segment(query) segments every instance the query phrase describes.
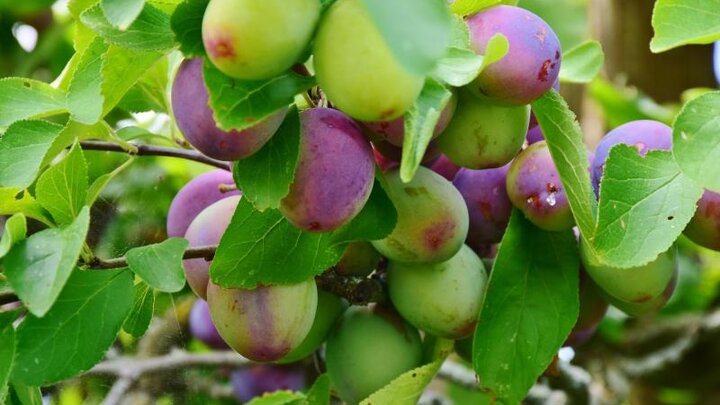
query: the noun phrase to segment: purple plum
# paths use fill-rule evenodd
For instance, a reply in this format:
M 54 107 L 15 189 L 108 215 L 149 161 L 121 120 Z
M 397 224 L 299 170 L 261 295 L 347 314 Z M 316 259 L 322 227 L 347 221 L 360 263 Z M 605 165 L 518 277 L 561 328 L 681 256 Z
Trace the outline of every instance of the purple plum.
M 696 212 L 684 231 L 686 236 L 696 243 L 707 248 L 720 251 L 720 193 L 713 192 L 709 190 L 705 190 L 704 194 L 698 202 Z
M 215 326 L 212 321 L 208 305 L 206 301 L 198 298 L 195 302 L 192 307 L 189 318 L 189 326 L 191 334 L 196 338 L 211 348 L 216 349 L 227 349 L 228 346 L 220 336 Z
M 564 344 L 566 346 L 577 347 L 587 342 L 593 335 L 603 317 L 607 311 L 608 305 L 606 300 L 598 287 L 581 266 L 580 271 L 579 300 L 580 306 L 578 319 L 572 331 Z
M 529 146 L 540 141 L 545 140 L 544 135 L 539 125 L 537 125 L 528 130 L 526 137 L 526 140 Z
M 651 120 L 637 120 L 622 125 L 614 129 L 602 138 L 596 149 L 594 158 L 592 163 L 591 172 L 594 190 L 599 196 L 599 187 L 604 170 L 606 160 L 608 158 L 610 149 L 617 144 L 623 144 L 634 146 L 643 157 L 650 150 L 669 150 L 672 145 L 672 129 L 666 125 L 660 122 Z
M 484 69 L 470 86 L 471 90 L 478 95 L 485 96 L 506 104 L 517 105 L 528 104 L 546 93 L 555 83 L 559 75 L 562 52 L 558 38 L 550 26 L 538 16 L 529 11 L 518 7 L 501 5 L 484 10 L 470 17 L 467 21 L 470 31 L 472 46 L 478 54 L 484 55 L 489 40 L 496 34 L 502 34 L 507 38 L 509 45 L 508 53 L 500 60 Z
M 226 170 L 218 169 L 200 175 L 194 178 L 190 181 L 177 193 L 172 202 L 168 211 L 167 220 L 167 231 L 168 237 L 183 237 L 192 221 L 200 212 L 213 203 L 229 196 L 240 195 L 240 191 L 234 190 L 224 192 L 220 190 L 220 185 L 235 185 L 232 173 Z
M 334 230 L 350 222 L 360 211 L 368 200 L 374 181 L 374 160 L 370 144 L 364 137 L 358 124 L 340 111 L 327 108 L 313 108 L 300 113 L 301 133 L 299 158 L 293 182 L 290 187 L 289 193 L 281 202 L 280 210 L 289 221 L 299 228 L 307 231 L 322 232 Z
M 507 194 L 506 188 L 507 176 L 509 169 L 509 165 L 498 168 L 479 170 L 461 169 L 455 177 L 453 184 L 459 190 L 465 201 L 469 214 L 469 229 L 466 243 L 474 249 L 479 250 L 482 246 L 500 242 L 508 224 L 512 210 L 512 204 Z
M 230 377 L 232 384 L 234 393 L 236 398 L 243 403 L 249 402 L 254 398 L 259 397 L 267 393 L 283 390 L 300 391 L 307 387 L 307 379 L 305 374 L 302 369 L 296 366 L 286 366 L 265 364 L 261 364 L 241 369 L 233 372 Z
M 449 158 L 442 153 L 437 159 L 432 162 L 429 166 L 430 169 L 439 174 L 448 180 L 453 181 L 458 172 L 462 168 L 452 162 Z
M 549 231 L 559 231 L 573 228 L 574 222 L 565 191 L 545 140 L 529 146 L 529 147 L 521 152 L 511 164 L 507 177 L 507 191 L 511 202 L 525 214 L 527 218 L 537 226 Z
M 280 126 L 285 116 L 287 109 L 283 109 L 273 114 L 249 128 L 239 131 L 234 130 L 226 131 L 218 128 L 209 104 L 209 94 L 203 78 L 203 59 L 189 59 L 183 61 L 178 70 L 172 89 L 172 111 L 178 127 L 188 142 L 205 155 L 216 159 L 229 161 L 241 159 L 251 155 L 257 151 L 270 139 Z
M 203 210 L 192 222 L 188 228 L 185 237 L 189 242 L 191 247 L 207 246 L 218 244 L 229 224 L 239 201 L 241 196 L 231 196 L 218 201 Z M 209 278 L 209 270 L 210 262 L 203 258 L 184 260 L 183 265 L 188 283 L 197 296 L 207 300 L 207 289 Z

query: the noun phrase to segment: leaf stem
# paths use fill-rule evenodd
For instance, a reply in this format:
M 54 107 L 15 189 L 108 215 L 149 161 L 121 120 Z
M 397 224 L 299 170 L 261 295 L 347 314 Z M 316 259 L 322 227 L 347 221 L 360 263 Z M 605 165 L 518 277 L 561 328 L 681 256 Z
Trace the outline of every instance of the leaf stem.
M 79 143 L 84 150 L 95 150 L 117 152 L 140 156 L 158 156 L 175 157 L 202 163 L 219 168 L 227 170 L 231 170 L 231 163 L 214 159 L 206 156 L 194 150 L 186 150 L 177 148 L 167 147 L 145 144 L 130 144 L 137 150 L 133 151 L 129 151 L 122 145 L 110 142 L 100 141 L 83 141 Z

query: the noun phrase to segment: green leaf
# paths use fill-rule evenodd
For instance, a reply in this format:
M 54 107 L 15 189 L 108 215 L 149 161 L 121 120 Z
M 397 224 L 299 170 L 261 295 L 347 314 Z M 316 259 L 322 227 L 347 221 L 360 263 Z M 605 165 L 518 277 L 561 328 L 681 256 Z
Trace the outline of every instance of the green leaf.
M 119 166 L 111 172 L 102 175 L 97 178 L 90 186 L 87 192 L 86 206 L 92 206 L 100 195 L 103 190 L 111 180 L 128 167 L 134 162 L 134 158 L 128 158 L 123 164 Z
M 126 30 L 140 14 L 146 1 L 144 0 L 101 0 L 101 6 L 105 16 L 110 23 L 122 31 Z
M 28 386 L 20 384 L 11 384 L 8 398 L 11 405 L 42 405 L 44 404 L 41 391 L 39 387 Z
M 170 27 L 170 16 L 159 9 L 149 4 L 145 5 L 142 11 L 132 24 L 124 31 L 113 26 L 106 18 L 99 4 L 84 11 L 81 15 L 80 19 L 86 26 L 109 42 L 130 49 L 145 51 L 169 50 L 175 46 L 174 35 Z
M 66 98 L 65 92 L 61 90 L 56 89 L 45 83 L 25 78 L 5 78 L 0 80 L 0 115 L 0 129 L 6 128 L 11 124 L 16 121 L 32 118 L 44 117 L 62 113 L 67 111 Z
M 406 183 L 411 181 L 421 163 L 427 148 L 432 138 L 437 123 L 442 111 L 451 99 L 452 92 L 436 81 L 428 77 L 419 96 L 413 105 L 404 115 L 404 122 L 405 134 L 403 144 L 400 174 L 402 181 Z
M 520 403 L 538 378 L 551 362 L 574 326 L 579 312 L 578 290 L 579 282 L 579 258 L 576 240 L 572 232 L 550 232 L 539 229 L 526 220 L 521 212 L 515 209 L 504 237 L 494 265 L 473 342 L 473 362 L 482 390 L 486 390 L 501 403 L 512 404 Z
M 94 41 L 83 52 L 69 85 L 67 97 L 68 107 L 74 119 L 80 123 L 89 124 L 93 124 L 99 121 L 102 115 L 104 99 L 102 92 L 103 77 L 102 72 L 103 66 L 106 61 L 106 52 L 108 48 L 103 39 L 97 36 Z
M 396 0 L 392 1 L 378 0 L 361 0 L 371 19 L 400 64 L 404 66 L 410 72 L 423 75 L 429 73 L 440 59 L 444 56 L 451 39 L 451 32 L 452 18 L 445 0 L 427 0 L 418 2 L 414 0 Z
M 62 291 L 63 287 L 74 269 L 87 234 L 89 223 L 89 210 L 86 206 L 80 212 L 76 220 L 68 226 L 61 228 L 50 228 L 34 234 L 11 249 L 4 259 L 5 273 L 15 292 L 32 314 L 41 317 L 46 314 Z
M 42 174 L 38 180 L 36 188 L 37 201 L 47 210 L 51 213 L 57 224 L 66 224 L 72 222 L 86 203 L 88 184 L 88 169 L 80 144 L 75 144 L 67 155 L 57 164 L 51 167 Z
M 518 0 L 455 0 L 450 6 L 451 11 L 461 16 L 465 16 L 477 13 L 478 12 L 487 8 L 502 4 L 511 5 L 517 5 Z
M 147 330 L 152 319 L 155 305 L 155 298 L 154 293 L 150 286 L 140 280 L 134 287 L 134 295 L 133 306 L 128 317 L 125 320 L 123 324 L 123 330 L 134 337 L 138 338 L 144 335 Z
M 150 69 L 146 71 L 134 85 L 127 91 L 118 104 L 118 106 L 128 112 L 139 112 L 152 111 L 169 113 L 170 109 L 167 93 L 169 77 L 169 58 L 160 58 Z
M 652 52 L 657 53 L 688 44 L 706 44 L 720 39 L 720 0 L 656 0 L 652 18 L 652 24 L 656 35 L 651 39 L 650 47 Z
M 188 246 L 188 240 L 181 238 L 170 238 L 160 243 L 140 247 L 129 250 L 126 255 L 129 268 L 152 287 L 161 291 L 171 293 L 181 291 L 185 284 L 185 278 L 183 268 L 183 255 Z
M 17 213 L 21 213 L 28 217 L 33 218 L 47 224 L 51 223 L 48 213 L 35 200 L 28 191 L 18 188 L 0 188 L 0 215 L 13 215 Z
M 587 41 L 564 53 L 562 59 L 561 70 L 559 75 L 561 82 L 574 83 L 589 83 L 597 76 L 604 62 L 604 55 L 601 44 L 596 41 Z
M 173 14 L 171 20 L 171 26 L 180 45 L 180 49 L 186 57 L 205 57 L 205 50 L 202 39 L 202 21 L 205 10 L 210 0 L 186 0 L 179 5 Z
M 712 92 L 694 99 L 685 105 L 677 117 L 673 127 L 673 153 L 676 160 L 683 173 L 694 180 L 699 184 L 716 192 L 720 192 L 720 137 L 720 92 Z
M 362 405 L 382 404 L 405 405 L 415 405 L 425 389 L 430 383 L 441 367 L 445 359 L 453 350 L 452 341 L 446 340 L 440 340 L 436 345 L 436 353 L 432 362 L 404 373 L 399 376 L 387 385 L 374 393 L 360 403 Z
M 315 381 L 312 386 L 306 394 L 306 405 L 330 405 L 331 384 L 329 376 L 326 374 L 321 374 Z
M 7 322 L 1 322 L 0 325 L 0 403 L 5 403 L 5 398 L 7 394 L 7 385 L 14 365 L 16 353 L 16 340 L 15 331 L 12 325 L 13 318 L 9 318 Z
M 210 275 L 213 282 L 223 287 L 236 288 L 254 288 L 259 284 L 269 285 L 299 283 L 321 273 L 339 260 L 342 254 L 342 249 L 331 247 L 331 233 L 306 233 L 296 228 L 287 221 L 278 210 L 268 209 L 263 212 L 254 210 L 251 203 L 243 198 L 239 203 L 230 224 L 222 238 L 210 268 Z
M 600 260 L 611 267 L 627 268 L 643 265 L 653 260 L 661 253 L 669 249 L 691 219 L 695 211 L 697 202 L 702 195 L 703 189 L 682 173 L 669 151 L 651 151 L 644 157 L 640 156 L 636 149 L 630 146 L 619 144 L 611 149 L 605 168 L 600 189 L 600 204 L 597 231 L 592 242 Z
M 131 273 L 126 270 L 106 270 L 102 271 L 75 271 L 52 309 L 42 319 L 30 314 L 17 330 L 18 342 L 17 365 L 13 372 L 12 381 L 32 385 L 48 385 L 74 376 L 89 369 L 99 361 L 115 339 L 133 304 L 133 287 Z
M 393 231 L 397 222 L 397 212 L 392 202 L 383 187 L 381 182 L 376 180 L 373 186 L 370 197 L 361 211 L 350 223 L 331 233 L 331 243 L 335 245 L 355 241 L 363 241 L 383 239 Z
M 277 391 L 268 393 L 254 399 L 247 403 L 247 405 L 287 405 L 299 403 L 302 404 L 302 401 L 306 398 L 303 393 L 290 391 Z
M 575 118 L 575 114 L 570 110 L 567 104 L 557 92 L 552 90 L 532 103 L 532 108 L 548 144 L 552 156 L 568 199 L 569 204 L 576 222 L 582 234 L 586 236 L 593 235 L 597 213 L 597 202 L 591 184 L 589 172 L 589 162 L 580 127 Z
M 102 92 L 105 98 L 105 102 L 103 108 L 103 115 L 109 113 L 120 101 L 127 92 L 135 85 L 139 78 L 158 62 L 163 57 L 164 53 L 153 51 L 132 50 L 117 46 L 111 45 L 108 50 L 107 55 L 107 62 L 103 69 L 103 75 L 104 79 Z
M 292 183 L 299 154 L 300 132 L 300 124 L 297 109 L 293 108 L 288 113 L 282 125 L 269 141 L 256 153 L 244 159 L 235 162 L 234 177 L 245 198 L 249 199 L 257 210 L 262 211 L 268 208 L 278 208 L 281 199 L 288 194 L 290 184 Z
M 209 103 L 219 127 L 225 130 L 241 130 L 254 125 L 278 111 L 293 103 L 295 95 L 312 87 L 316 84 L 314 77 L 308 77 L 290 72 L 262 81 L 241 81 L 226 76 L 206 60 L 203 65 L 203 74 L 209 93 Z
M 26 239 L 27 225 L 26 218 L 22 213 L 18 213 L 9 218 L 5 223 L 4 230 L 0 239 L 0 258 L 2 258 L 8 253 L 12 246 Z
M 485 54 L 483 58 L 483 63 L 481 69 L 481 71 L 493 64 L 501 60 L 509 52 L 509 40 L 502 34 L 499 33 L 492 36 L 488 41 Z
M 434 77 L 441 81 L 456 87 L 461 87 L 473 81 L 479 74 L 483 66 L 483 57 L 468 49 L 464 49 L 455 47 L 450 47 L 448 51 L 447 55 L 439 61 L 433 74 Z
M 56 138 L 61 134 L 63 127 L 59 125 L 45 121 L 18 121 L 11 125 L 0 139 L 0 187 L 10 187 L 27 188 L 34 182 L 38 175 L 47 154 Z

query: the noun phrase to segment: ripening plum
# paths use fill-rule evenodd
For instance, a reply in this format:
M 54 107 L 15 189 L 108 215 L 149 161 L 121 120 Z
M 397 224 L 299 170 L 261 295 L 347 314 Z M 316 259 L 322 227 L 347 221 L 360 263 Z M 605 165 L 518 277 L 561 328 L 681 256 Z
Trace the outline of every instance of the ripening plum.
M 639 304 L 647 302 L 660 295 L 667 287 L 676 270 L 675 250 L 673 248 L 659 255 L 654 261 L 641 266 L 630 268 L 614 268 L 597 263 L 589 254 L 585 245 L 581 243 L 581 256 L 584 267 L 588 274 L 601 290 L 609 297 L 630 303 Z
M 404 116 L 402 116 L 390 121 L 380 122 L 371 122 L 362 124 L 367 128 L 375 135 L 395 146 L 402 147 L 404 140 Z M 432 138 L 437 138 L 447 127 L 451 120 L 457 105 L 457 97 L 453 94 L 450 100 L 441 113 L 437 123 L 435 126 Z
M 261 80 L 270 78 L 286 71 L 300 58 L 308 46 L 320 15 L 321 5 L 319 0 L 211 0 L 206 8 L 202 23 L 202 39 L 209 58 L 216 67 L 227 75 L 244 80 Z
M 457 254 L 448 261 L 432 264 L 408 264 L 389 261 L 388 268 L 388 284 L 390 297 L 395 307 L 402 317 L 414 326 L 434 336 L 451 339 L 460 339 L 472 334 L 477 323 L 488 275 L 481 260 L 468 246 L 463 246 Z
M 241 196 L 231 196 L 218 201 L 204 209 L 191 223 L 185 235 L 190 247 L 195 247 L 217 245 L 220 241 L 231 220 L 235 210 L 240 200 Z M 195 294 L 204 299 L 207 299 L 207 290 L 209 278 L 209 273 L 210 261 L 202 258 L 184 260 L 183 265 L 187 281 Z
M 376 140 L 372 142 L 374 151 L 380 154 L 383 159 L 398 164 L 401 162 L 403 149 L 386 141 L 380 140 Z M 421 162 L 424 165 L 428 165 L 440 156 L 440 151 L 435 141 L 434 140 L 429 143 Z
M 209 95 L 203 79 L 202 66 L 202 59 L 189 59 L 182 62 L 178 70 L 172 89 L 172 108 L 175 121 L 186 140 L 202 153 L 216 159 L 229 161 L 242 159 L 258 151 L 274 134 L 280 126 L 285 116 L 287 109 L 283 109 L 278 111 L 251 127 L 240 131 L 235 130 L 227 131 L 218 128 L 209 104 Z
M 225 192 L 221 191 L 220 185 L 235 185 L 232 173 L 226 170 L 218 169 L 200 175 L 194 178 L 190 181 L 177 193 L 172 202 L 168 211 L 167 220 L 167 231 L 168 237 L 183 237 L 192 221 L 200 212 L 213 203 L 224 198 L 240 194 L 238 190 L 233 190 Z
M 439 174 L 448 180 L 453 181 L 458 172 L 461 168 L 455 164 L 442 153 L 438 158 L 429 165 L 430 169 Z
M 294 178 L 288 194 L 281 202 L 280 210 L 289 221 L 299 228 L 307 231 L 322 232 L 334 230 L 350 222 L 361 210 L 369 198 L 374 181 L 374 166 L 372 150 L 370 145 L 355 122 L 339 111 L 327 108 L 313 108 L 300 113 L 301 133 L 299 158 Z
M 300 345 L 277 362 L 280 363 L 290 363 L 298 361 L 307 357 L 317 350 L 326 339 L 332 327 L 337 320 L 348 308 L 348 303 L 337 296 L 318 288 L 318 303 L 314 321 L 312 326 L 307 336 Z
M 524 213 L 527 218 L 537 226 L 546 230 L 553 231 L 567 230 L 573 227 L 574 222 L 565 191 L 545 140 L 529 146 L 519 154 L 510 166 L 507 176 L 507 191 L 511 202 Z
M 627 123 L 616 128 L 611 131 L 603 137 L 597 147 L 591 168 L 591 172 L 594 190 L 599 196 L 599 186 L 603 174 L 606 161 L 609 155 L 610 149 L 617 144 L 623 144 L 634 146 L 642 156 L 646 155 L 649 150 L 669 150 L 672 145 L 672 129 L 666 125 L 660 122 L 651 120 L 638 120 Z
M 349 243 L 342 258 L 334 267 L 335 271 L 341 274 L 356 276 L 366 276 L 376 269 L 381 257 L 378 251 L 374 248 L 370 242 L 362 241 L 357 241 Z
M 316 282 L 312 279 L 305 282 L 292 285 L 259 286 L 254 289 L 230 289 L 221 287 L 211 282 L 208 286 L 208 300 L 213 322 L 221 336 L 230 347 L 248 359 L 259 362 L 267 362 L 279 360 L 300 345 L 309 334 L 315 317 L 318 303 Z
M 424 76 L 408 71 L 397 60 L 370 17 L 361 0 L 338 0 L 326 12 L 321 22 L 315 38 L 314 51 L 314 64 L 318 83 L 329 99 L 341 110 L 357 120 L 368 122 L 389 121 L 404 114 L 412 105 L 420 93 L 424 84 Z
M 585 270 L 581 267 L 580 271 L 579 300 L 579 316 L 571 332 L 564 345 L 567 346 L 577 347 L 587 342 L 593 335 L 603 317 L 607 311 L 608 305 L 599 288 L 587 274 Z
M 307 384 L 306 374 L 302 368 L 295 366 L 285 366 L 265 364 L 261 364 L 248 367 L 232 372 L 230 377 L 235 397 L 242 403 L 246 403 L 257 397 L 261 397 L 265 394 L 283 390 L 296 391 L 301 391 L 306 388 Z
M 356 404 L 404 373 L 420 366 L 422 359 L 422 350 L 420 336 L 417 330 L 407 323 L 395 313 L 387 309 L 376 306 L 371 309 L 367 307 L 352 307 L 340 319 L 329 336 L 326 345 L 326 359 L 327 371 L 333 386 L 342 400 L 350 404 Z
M 476 94 L 489 97 L 505 104 L 518 105 L 528 104 L 546 93 L 554 84 L 558 78 L 561 62 L 561 47 L 558 38 L 550 26 L 538 16 L 527 10 L 518 7 L 501 5 L 484 10 L 468 18 L 467 23 L 469 27 L 472 46 L 478 54 L 484 55 L 489 40 L 496 34 L 503 34 L 508 40 L 509 50 L 502 59 L 484 69 L 476 79 L 469 86 Z
M 529 146 L 530 145 L 545 140 L 544 134 L 543 134 L 542 130 L 539 125 L 536 125 L 536 126 L 529 129 L 526 135 L 526 140 Z
M 678 272 L 676 270 L 662 293 L 644 302 L 638 303 L 622 301 L 611 296 L 606 296 L 610 304 L 611 304 L 628 315 L 637 317 L 654 313 L 662 309 L 672 296 L 677 285 Z
M 465 89 L 460 89 L 458 105 L 452 120 L 437 142 L 440 149 L 452 162 L 460 166 L 473 169 L 483 169 L 504 166 L 519 152 L 523 145 L 529 122 L 529 106 L 500 106 L 485 98 L 475 97 Z
M 198 298 L 193 305 L 189 317 L 189 328 L 192 335 L 209 347 L 215 349 L 226 349 L 228 348 L 227 344 L 223 341 L 212 321 L 208 305 L 206 301 Z
M 696 211 L 693 217 L 685 229 L 684 234 L 694 242 L 709 249 L 720 251 L 720 193 L 713 192 L 709 190 L 705 190 L 704 194 L 698 202 Z
M 421 165 L 410 183 L 402 183 L 398 169 L 388 171 L 385 176 L 387 183 L 387 192 L 397 210 L 398 216 L 396 225 L 391 234 L 384 239 L 372 241 L 374 247 L 384 256 L 391 260 L 408 263 L 435 263 L 448 260 L 458 252 L 463 244 L 468 232 L 468 212 L 461 194 L 448 180 Z
M 480 170 L 462 169 L 457 173 L 453 183 L 463 197 L 467 206 L 469 214 L 469 226 L 467 242 L 470 246 L 476 249 L 483 245 L 500 243 L 508 224 L 512 210 L 512 204 L 507 194 L 506 187 L 506 181 L 509 165 L 498 168 Z

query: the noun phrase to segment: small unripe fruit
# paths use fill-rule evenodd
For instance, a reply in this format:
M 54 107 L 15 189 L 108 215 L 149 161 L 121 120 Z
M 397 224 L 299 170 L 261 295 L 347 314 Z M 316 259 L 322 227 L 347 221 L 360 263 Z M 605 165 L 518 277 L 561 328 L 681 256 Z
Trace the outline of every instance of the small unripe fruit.
M 400 116 L 410 108 L 422 90 L 425 77 L 406 70 L 395 57 L 370 17 L 361 0 L 337 0 L 325 14 L 315 37 L 314 52 L 314 62 L 318 83 L 330 100 L 341 110 L 356 119 L 367 122 L 388 121 Z
M 334 267 L 335 271 L 341 274 L 356 276 L 366 276 L 376 269 L 381 257 L 378 251 L 373 247 L 371 243 L 363 241 L 349 243 L 343 256 L 339 262 Z
M 607 296 L 608 302 L 628 315 L 637 317 L 654 313 L 662 309 L 672 296 L 677 285 L 678 272 L 676 270 L 662 293 L 644 302 L 628 302 L 617 299 L 611 296 Z
M 394 261 L 409 263 L 434 263 L 448 260 L 458 252 L 463 244 L 468 232 L 468 212 L 461 195 L 450 182 L 427 168 L 419 167 L 411 182 L 403 184 L 398 170 L 391 170 L 385 175 L 387 183 L 387 192 L 397 210 L 398 216 L 396 225 L 391 234 L 384 239 L 372 241 L 373 245 L 381 254 Z
M 422 365 L 422 350 L 419 332 L 392 311 L 376 306 L 372 309 L 365 307 L 351 307 L 338 322 L 335 328 L 328 337 L 326 348 L 326 366 L 333 386 L 342 400 L 350 404 L 358 403 L 402 374 Z
M 527 132 L 530 110 L 529 106 L 501 106 L 485 98 L 476 97 L 465 89 L 460 89 L 458 93 L 459 97 L 458 105 L 452 120 L 442 135 L 437 140 L 440 150 L 454 163 L 460 166 L 473 169 L 480 169 L 500 167 L 508 163 L 521 149 Z
M 218 244 L 229 224 L 240 200 L 241 196 L 233 196 L 217 201 L 202 211 L 192 222 L 188 228 L 185 237 L 189 242 L 190 247 L 210 246 Z M 195 294 L 204 299 L 207 299 L 207 290 L 209 279 L 209 273 L 210 261 L 202 258 L 184 260 L 183 265 L 187 281 Z
M 211 348 L 216 349 L 226 349 L 228 348 L 227 344 L 223 341 L 212 321 L 208 305 L 206 301 L 201 299 L 195 301 L 192 307 L 189 318 L 189 326 L 191 334 L 196 338 Z
M 203 42 L 209 58 L 216 67 L 229 76 L 245 80 L 261 80 L 270 78 L 286 71 L 300 58 L 307 47 L 319 18 L 321 5 L 319 0 L 211 0 L 206 9 L 202 24 L 202 34 Z
M 208 301 L 213 321 L 223 339 L 231 348 L 247 358 L 259 362 L 269 362 L 279 360 L 300 345 L 307 336 L 313 324 L 318 302 L 317 287 L 313 279 L 302 283 L 291 285 L 260 286 L 254 289 L 229 289 L 220 287 L 213 283 L 208 284 Z
M 709 249 L 720 251 L 720 193 L 716 193 L 709 190 L 705 190 L 704 194 L 698 202 L 696 211 L 693 217 L 685 229 L 684 234 L 694 242 Z
M 455 339 L 463 338 L 472 334 L 477 323 L 488 275 L 480 258 L 467 246 L 463 246 L 457 254 L 448 261 L 434 264 L 406 264 L 390 261 L 388 267 L 388 283 L 391 300 L 400 314 L 414 326 L 432 335 L 444 338 Z

